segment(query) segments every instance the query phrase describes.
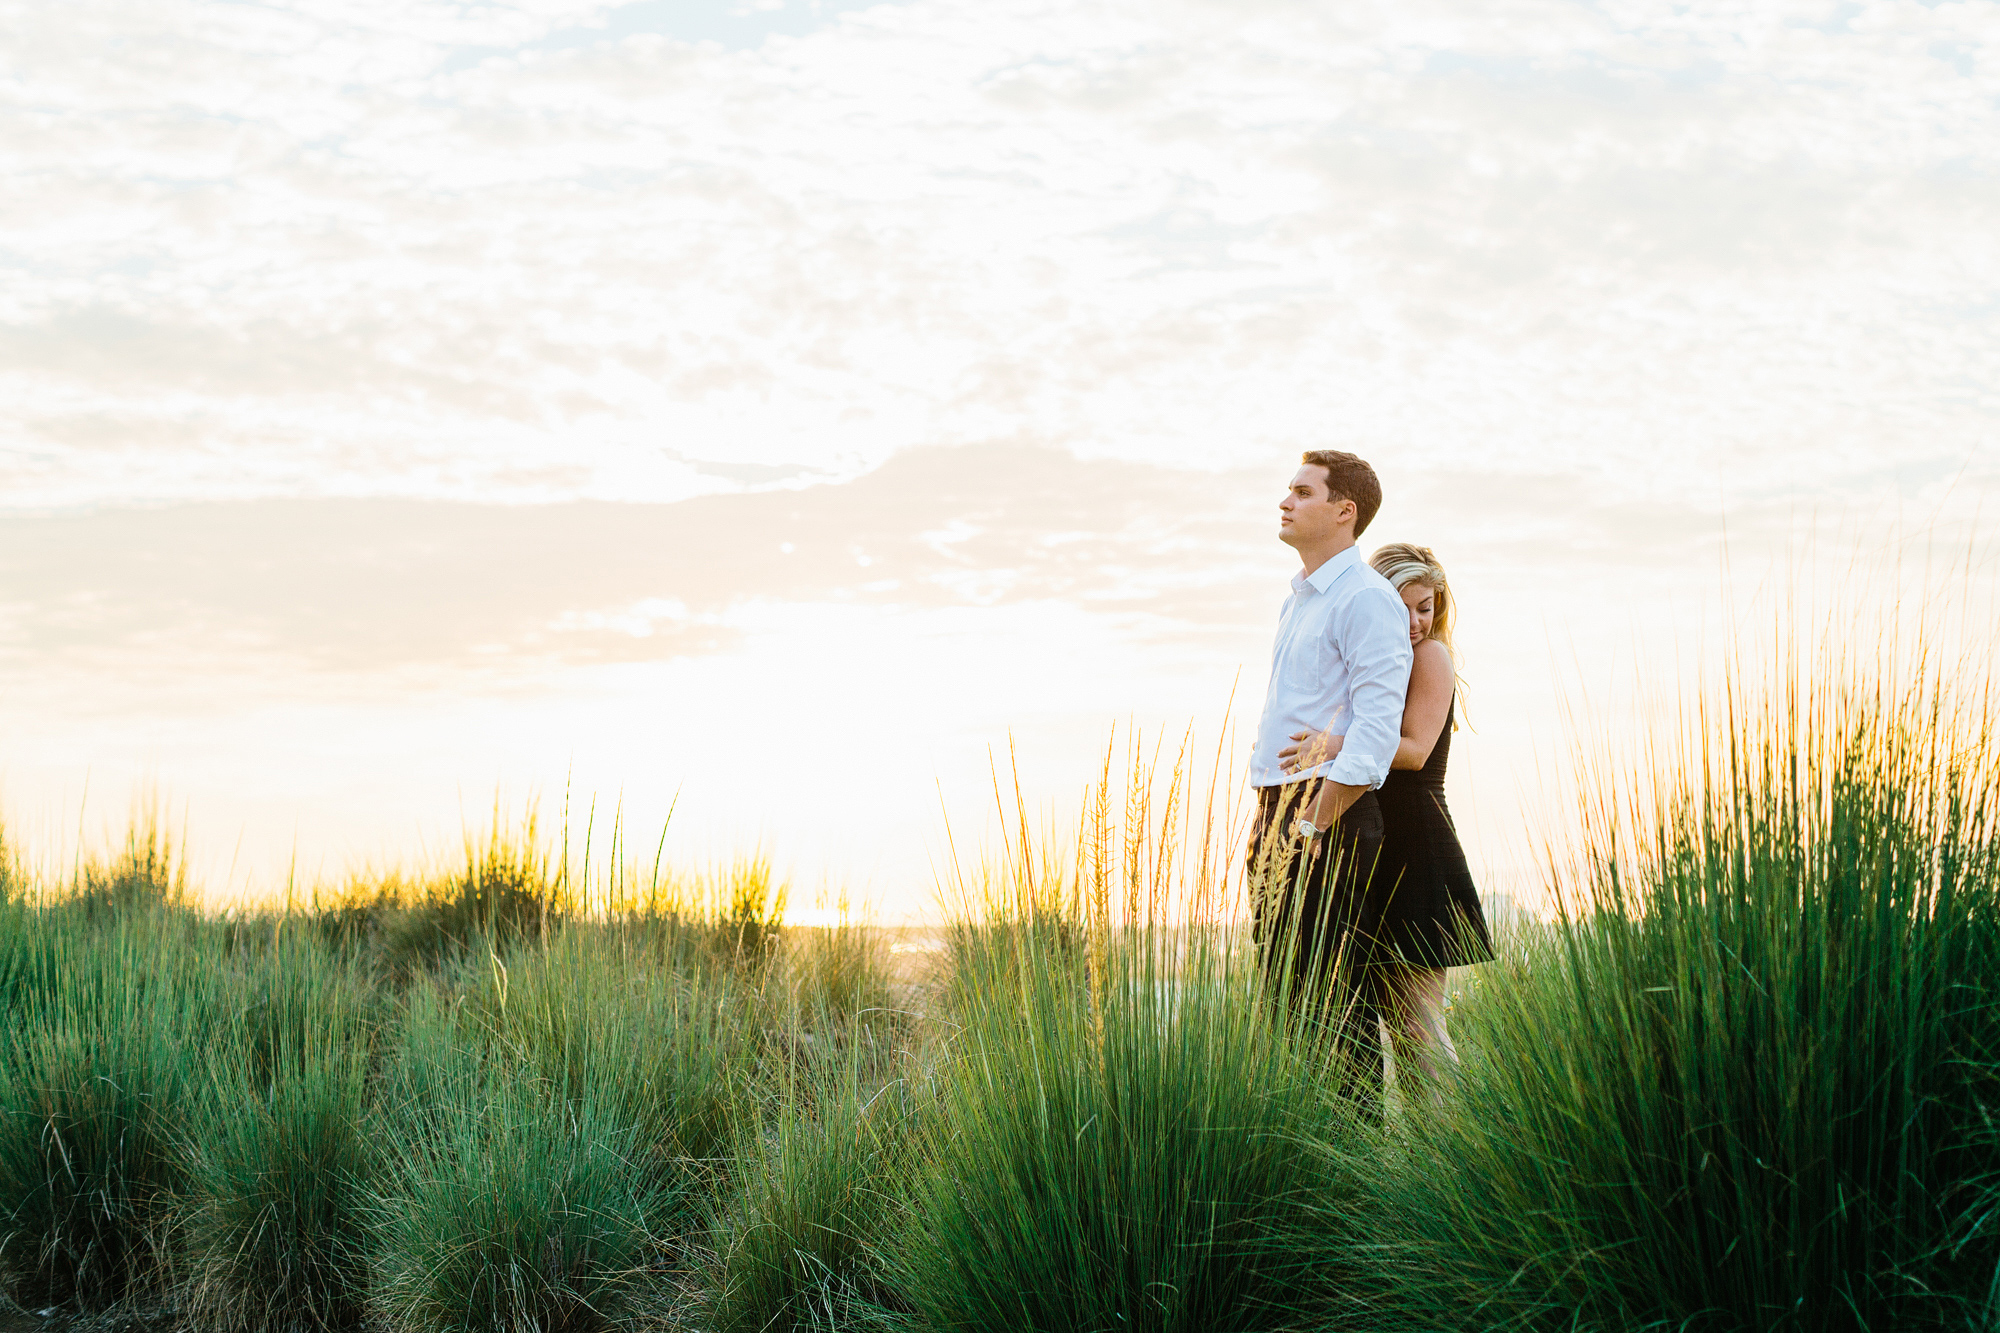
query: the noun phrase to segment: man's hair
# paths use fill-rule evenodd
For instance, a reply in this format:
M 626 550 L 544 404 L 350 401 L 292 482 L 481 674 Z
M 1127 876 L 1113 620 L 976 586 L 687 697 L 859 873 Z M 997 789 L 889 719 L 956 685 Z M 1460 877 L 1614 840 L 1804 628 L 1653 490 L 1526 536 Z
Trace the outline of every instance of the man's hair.
M 1308 450 L 1301 455 L 1303 464 L 1322 466 L 1327 475 L 1326 485 L 1331 500 L 1351 500 L 1356 506 L 1354 533 L 1357 539 L 1365 532 L 1380 506 L 1382 495 L 1379 479 L 1368 463 L 1352 453 L 1330 450 Z

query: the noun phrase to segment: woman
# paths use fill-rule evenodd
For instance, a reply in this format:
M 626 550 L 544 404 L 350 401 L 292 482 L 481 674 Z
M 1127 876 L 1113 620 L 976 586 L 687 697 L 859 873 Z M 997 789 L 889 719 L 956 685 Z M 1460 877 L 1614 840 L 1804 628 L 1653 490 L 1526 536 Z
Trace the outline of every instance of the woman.
M 1393 1040 L 1424 1075 L 1435 1076 L 1442 1061 L 1457 1063 L 1444 1018 L 1445 968 L 1489 961 L 1493 956 L 1476 889 L 1445 802 L 1444 780 L 1453 726 L 1456 674 L 1450 645 L 1451 597 L 1443 569 L 1429 549 L 1397 542 L 1378 549 L 1369 562 L 1398 591 L 1409 610 L 1413 658 L 1399 745 L 1388 777 L 1377 793 L 1384 824 L 1383 851 L 1372 881 L 1386 892 L 1375 956 L 1387 959 L 1377 980 Z M 1282 768 L 1293 772 L 1337 755 L 1344 737 L 1328 732 L 1301 732 L 1278 754 Z

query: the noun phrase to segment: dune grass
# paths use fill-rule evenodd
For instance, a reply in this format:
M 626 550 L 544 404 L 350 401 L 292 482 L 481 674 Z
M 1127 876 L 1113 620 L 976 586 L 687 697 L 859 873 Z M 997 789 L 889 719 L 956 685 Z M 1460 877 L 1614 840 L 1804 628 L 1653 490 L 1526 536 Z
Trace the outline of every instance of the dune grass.
M 188 1142 L 188 1185 L 177 1261 L 184 1270 L 186 1310 L 198 1326 L 258 1333 L 276 1329 L 329 1330 L 352 1328 L 361 1317 L 368 1285 L 366 1265 L 371 1172 L 365 1049 L 337 1047 L 287 1056 L 263 1079 L 237 1068 L 219 1071 L 204 1132 Z
M 387 1325 L 411 1330 L 589 1330 L 604 1327 L 621 1314 L 650 1258 L 651 1229 L 666 1201 L 653 1173 L 635 1161 L 634 1132 L 595 1097 L 559 1098 L 539 1082 L 511 1080 L 460 1048 L 460 1067 L 444 1077 L 441 1101 L 388 1118 L 374 1208 L 372 1304 Z
M 1337 1196 L 1347 1188 L 1315 1144 L 1346 1133 L 1321 1045 L 1298 1037 L 1260 997 L 1249 954 L 1228 931 L 1189 940 L 1134 926 L 1097 947 L 1095 967 L 1077 968 L 1059 937 L 1049 962 L 1040 931 L 1024 930 L 1011 948 L 1012 984 L 973 993 L 961 1013 L 962 1030 L 935 1074 L 937 1107 L 926 1159 L 911 1186 L 913 1223 L 902 1234 L 895 1269 L 904 1296 L 930 1327 L 960 1329 L 1066 1329 L 1247 1330 L 1291 1327 L 1329 1298 L 1328 1237 L 1297 1223 L 1305 1204 Z
M 576 928 L 545 945 L 490 949 L 483 963 L 468 961 L 450 981 L 427 983 L 432 1004 L 450 1008 L 456 1041 L 476 1051 L 496 1078 L 508 1084 L 537 1084 L 561 1105 L 592 1103 L 596 1114 L 623 1127 L 631 1138 L 622 1151 L 650 1186 L 682 1198 L 725 1153 L 754 1076 L 764 1001 L 741 977 L 723 967 L 680 973 L 661 966 L 649 952 L 612 933 Z
M 1370 1250 L 1380 1289 L 1359 1328 L 1973 1329 L 1990 1325 L 1997 1249 L 1979 1188 L 2000 1162 L 1986 1126 L 2000 1095 L 2000 739 L 1981 691 L 1924 662 L 1905 668 L 1831 658 L 1784 673 L 1769 689 L 1734 676 L 1650 785 L 1638 764 L 1602 772 L 1581 813 L 1583 855 L 1558 920 L 1519 939 L 1459 1022 L 1466 1076 L 1446 1113 L 1412 1118 L 1407 1138 L 1351 1165 L 1366 1185 L 1351 1213 L 1388 1234 Z
M 179 1120 L 194 1092 L 199 1046 L 217 1027 L 216 980 L 219 960 L 211 933 L 146 912 L 99 926 L 80 914 L 55 917 L 14 909 L 4 919 L 6 1049 L 0 1053 L 0 1281 L 17 1301 L 99 1307 L 164 1285 L 169 1207 L 184 1183 Z
M 783 928 L 784 887 L 763 857 L 697 873 L 577 863 L 525 825 L 471 840 L 462 865 L 363 877 L 286 914 L 220 919 L 193 910 L 174 846 L 142 820 L 116 854 L 50 887 L 14 878 L 0 907 L 0 1284 L 17 1303 L 158 1309 L 198 1326 L 242 1330 L 786 1330 L 1993 1330 L 2000 1325 L 2000 759 L 1990 686 L 1922 656 L 1843 656 L 1837 635 L 1823 655 L 1705 690 L 1678 746 L 1589 770 L 1569 851 L 1551 851 L 1557 916 L 1511 931 L 1451 1017 L 1464 1062 L 1454 1079 L 1391 1092 L 1385 1117 L 1357 1118 L 1343 1102 L 1324 1032 L 1268 997 L 1242 912 L 1238 838 L 1226 798 L 1190 800 L 1187 762 L 1129 746 L 1127 773 L 1106 765 L 1068 836 L 1034 831 L 1018 799 L 998 848 L 949 876 L 955 912 L 930 972 L 900 974 L 869 927 Z
M 28 874 L 21 862 L 18 850 L 10 840 L 4 821 L 0 821 L 0 909 L 17 902 L 26 895 L 29 884 Z
M 943 993 L 951 1033 L 928 1068 L 933 1105 L 890 1259 L 894 1284 L 923 1327 L 945 1329 L 1277 1330 L 1314 1317 L 1334 1296 L 1329 1233 L 1306 1205 L 1340 1196 L 1348 1188 L 1321 1145 L 1350 1132 L 1325 1035 L 1266 1001 L 1247 924 L 1228 890 L 1232 837 L 1212 804 L 1187 800 L 1185 755 L 1164 772 L 1135 742 L 1122 781 L 1109 754 L 1072 839 L 1035 838 L 1021 804 L 1003 859 L 958 880 L 977 908 L 950 931 L 953 974 Z
M 201 1326 L 258 1331 L 277 1328 L 317 1330 L 350 1327 L 362 1310 L 370 1156 L 367 1134 L 367 1077 L 390 1004 L 355 961 L 312 934 L 273 922 L 269 931 L 238 930 L 218 980 L 218 1020 L 199 1055 L 199 1083 L 181 1121 L 186 1194 L 177 1201 L 178 1234 L 173 1238 L 181 1301 Z
M 928 1085 L 903 1078 L 872 1088 L 854 1064 L 823 1071 L 817 1087 L 796 1088 L 770 1108 L 770 1114 L 741 1154 L 740 1167 L 715 1204 L 705 1321 L 721 1333 L 783 1333 L 891 1325 L 906 1308 L 888 1271 L 887 1246 L 903 1221 L 907 1202 L 903 1183 L 917 1160 L 927 1106 Z
M 795 1008 L 847 1015 L 866 980 L 765 965 L 779 951 L 768 862 L 730 876 L 734 900 L 621 922 L 575 920 L 562 902 L 529 903 L 563 884 L 530 829 L 473 843 L 464 870 L 374 878 L 334 898 L 329 913 L 218 919 L 191 910 L 172 848 L 145 822 L 116 856 L 62 884 L 0 902 L 0 1006 L 9 1034 L 0 1055 L 0 1289 L 18 1303 L 95 1309 L 136 1302 L 180 1307 L 207 1327 L 349 1328 L 363 1309 L 433 1328 L 454 1283 L 494 1326 L 597 1320 L 640 1273 L 692 1235 L 767 1062 Z M 504 1244 L 468 1269 L 434 1262 L 471 1234 L 436 1230 L 454 1217 L 499 1226 L 505 1198 L 516 1254 L 504 1273 Z M 444 1285 L 427 1296 L 410 1275 L 422 1269 Z M 466 1211 L 468 1197 L 484 1188 L 489 1212 Z M 511 1146 L 489 1162 L 486 1143 Z
M 90 916 L 113 916 L 184 907 L 190 890 L 186 862 L 164 822 L 157 800 L 141 804 L 129 823 L 122 848 L 111 859 L 86 861 L 77 865 L 74 880 L 59 902 L 64 910 Z

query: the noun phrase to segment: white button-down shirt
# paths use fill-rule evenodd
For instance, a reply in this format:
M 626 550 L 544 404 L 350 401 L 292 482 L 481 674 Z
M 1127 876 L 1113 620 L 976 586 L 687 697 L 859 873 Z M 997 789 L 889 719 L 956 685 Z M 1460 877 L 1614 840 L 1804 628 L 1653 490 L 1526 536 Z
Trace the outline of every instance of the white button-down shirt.
M 1379 787 L 1388 774 L 1400 740 L 1402 716 L 1412 664 L 1408 610 L 1389 582 L 1362 560 L 1359 547 L 1351 547 L 1321 565 L 1311 576 L 1294 576 L 1291 595 L 1281 611 L 1266 699 L 1251 762 L 1250 782 L 1259 788 L 1316 776 L 1363 788 Z M 1278 751 L 1290 743 L 1292 732 L 1330 730 L 1345 735 L 1342 751 L 1331 761 L 1294 774 L 1279 768 Z

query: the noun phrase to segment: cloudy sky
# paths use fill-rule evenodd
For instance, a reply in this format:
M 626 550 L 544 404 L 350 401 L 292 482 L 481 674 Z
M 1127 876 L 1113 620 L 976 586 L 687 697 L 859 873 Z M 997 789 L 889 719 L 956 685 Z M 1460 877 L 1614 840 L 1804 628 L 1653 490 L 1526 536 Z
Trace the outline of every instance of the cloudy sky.
M 1455 751 L 1454 795 L 1494 884 L 1522 875 L 1523 794 L 1559 762 L 1564 700 L 1616 711 L 1617 683 L 1706 640 L 1727 590 L 1796 566 L 1802 545 L 1888 563 L 1939 538 L 1986 566 L 1980 506 L 2000 493 L 2000 5 L 1219 0 L 728 0 L 194 3 L 0 4 L 0 802 L 13 840 L 51 864 L 117 824 L 143 787 L 168 799 L 216 895 L 447 849 L 494 801 L 593 793 L 655 827 L 679 792 L 671 846 L 691 858 L 762 843 L 797 874 L 902 909 L 925 899 L 945 804 L 977 822 L 988 750 L 1014 736 L 1033 789 L 1053 802 L 1082 785 L 1113 725 L 1209 735 L 1255 705 L 1288 561 L 1270 517 L 1299 448 L 1351 447 L 1376 462 L 1390 497 L 1370 537 L 1431 543 L 1459 581 L 1476 730 Z

